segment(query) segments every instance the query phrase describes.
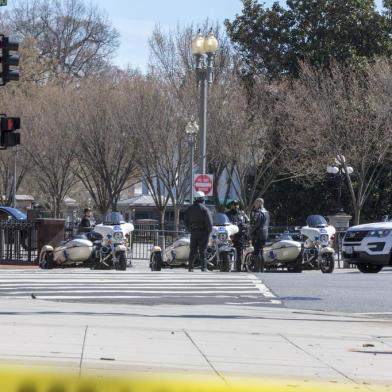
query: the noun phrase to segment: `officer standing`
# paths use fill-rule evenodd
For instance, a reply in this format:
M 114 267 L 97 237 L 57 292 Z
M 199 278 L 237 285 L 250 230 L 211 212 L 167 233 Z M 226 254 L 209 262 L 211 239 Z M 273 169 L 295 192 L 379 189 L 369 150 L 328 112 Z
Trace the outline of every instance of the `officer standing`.
M 205 194 L 202 192 L 196 192 L 196 198 L 192 205 L 186 210 L 184 219 L 185 225 L 191 235 L 190 244 L 189 267 L 189 271 L 193 273 L 194 261 L 198 249 L 200 256 L 201 271 L 206 271 L 207 269 L 206 252 L 210 233 L 211 233 L 213 224 L 211 214 L 204 204 L 204 200 Z
M 269 213 L 264 207 L 264 201 L 262 198 L 258 198 L 254 203 L 250 218 L 250 235 L 254 249 L 255 268 L 255 272 L 264 272 L 263 253 L 263 248 L 268 238 L 268 230 L 270 218 Z
M 79 225 L 78 229 L 78 233 L 85 233 L 91 231 L 92 225 L 91 226 L 92 210 L 89 208 L 85 208 L 84 210 L 83 217 L 80 222 Z
M 239 209 L 239 200 L 235 200 L 230 203 L 230 210 L 226 213 L 231 223 L 238 226 L 239 230 L 234 236 L 232 241 L 237 253 L 236 266 L 236 272 L 241 272 L 242 264 L 242 256 L 243 252 L 246 242 L 247 231 L 249 220 L 245 212 Z

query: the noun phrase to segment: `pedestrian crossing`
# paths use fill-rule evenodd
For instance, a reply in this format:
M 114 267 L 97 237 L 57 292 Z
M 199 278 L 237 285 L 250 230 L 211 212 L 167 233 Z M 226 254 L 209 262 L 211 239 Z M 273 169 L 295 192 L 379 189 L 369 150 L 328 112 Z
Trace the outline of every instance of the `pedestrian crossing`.
M 118 271 L 104 271 L 74 270 L 6 270 L 0 271 L 0 299 L 10 298 L 17 299 L 32 299 L 74 302 L 90 302 L 144 304 L 154 305 L 159 304 L 222 304 L 233 305 L 278 306 L 282 304 L 256 275 L 244 273 L 195 272 L 191 273 L 182 271 L 138 272 L 130 270 L 122 272 Z

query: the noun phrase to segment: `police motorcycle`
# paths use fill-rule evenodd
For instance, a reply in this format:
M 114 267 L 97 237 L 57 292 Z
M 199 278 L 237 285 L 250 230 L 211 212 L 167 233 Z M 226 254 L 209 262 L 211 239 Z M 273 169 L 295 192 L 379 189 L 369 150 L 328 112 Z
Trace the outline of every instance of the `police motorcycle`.
M 38 266 L 43 269 L 77 267 L 84 267 L 94 269 L 105 269 L 114 268 L 118 270 L 126 270 L 127 266 L 127 241 L 134 229 L 133 225 L 124 221 L 121 214 L 117 213 L 111 213 L 105 219 L 104 223 L 95 226 L 95 228 L 80 234 L 75 235 L 70 240 L 62 241 L 56 246 L 46 245 L 41 249 L 38 260 Z
M 283 268 L 284 268 L 291 272 L 302 273 L 302 246 L 300 242 L 294 241 L 289 233 L 285 232 L 284 234 L 276 237 L 275 241 L 271 243 L 267 243 L 263 250 L 263 257 L 261 261 L 261 272 Z M 251 246 L 247 248 L 243 267 L 244 271 L 251 272 L 256 272 L 255 258 L 253 253 L 254 249 Z
M 98 248 L 96 253 L 97 259 L 93 267 L 94 269 L 103 268 L 114 268 L 117 270 L 126 270 L 128 265 L 127 261 L 130 256 L 130 252 L 128 252 L 130 241 L 130 237 L 134 229 L 133 223 L 126 223 L 121 213 L 113 212 L 106 216 L 104 222 L 95 226 L 95 232 L 101 235 L 102 239 L 100 244 L 97 244 Z
M 102 239 L 102 235 L 92 231 L 81 234 L 75 236 L 69 240 L 60 242 L 57 246 L 46 245 L 41 249 L 38 260 L 39 267 L 43 269 L 63 268 L 74 267 L 83 267 L 92 268 L 96 263 L 98 250 L 100 247 Z
M 213 216 L 213 227 L 211 232 L 207 249 L 207 268 L 210 270 L 219 270 L 222 272 L 229 272 L 233 267 L 237 257 L 235 248 L 232 246 L 231 239 L 234 234 L 238 233 L 238 226 L 232 224 L 224 213 L 215 213 Z M 175 268 L 179 267 L 188 268 L 190 248 L 190 234 L 185 234 L 168 247 L 163 252 L 161 247 L 157 246 L 153 247 L 150 257 L 150 269 L 153 271 L 161 271 L 162 268 Z M 200 262 L 196 259 L 193 267 L 200 267 Z
M 307 225 L 301 228 L 301 234 L 304 240 L 302 258 L 303 256 L 303 269 L 312 269 L 321 270 L 322 273 L 332 273 L 334 269 L 335 259 L 335 252 L 332 246 L 336 231 L 334 227 L 328 224 L 325 218 L 320 215 L 312 215 L 307 218 L 306 224 Z

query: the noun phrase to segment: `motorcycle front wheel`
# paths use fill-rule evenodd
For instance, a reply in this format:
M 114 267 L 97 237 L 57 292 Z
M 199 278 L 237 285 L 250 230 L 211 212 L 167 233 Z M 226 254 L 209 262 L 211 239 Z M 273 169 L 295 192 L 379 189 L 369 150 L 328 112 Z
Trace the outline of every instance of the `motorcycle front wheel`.
M 53 269 L 54 267 L 54 256 L 53 252 L 46 252 L 43 257 L 43 260 L 39 263 L 39 267 L 42 269 Z
M 230 254 L 226 252 L 225 252 L 221 254 L 220 268 L 220 272 L 230 272 Z
M 151 271 L 161 271 L 163 262 L 161 253 L 159 252 L 155 252 L 151 254 L 150 259 L 150 267 Z
M 322 273 L 332 273 L 334 269 L 334 265 L 335 263 L 333 254 L 329 253 L 322 255 L 322 258 L 320 262 L 320 269 Z
M 125 271 L 127 268 L 127 262 L 125 252 L 121 252 L 118 256 L 118 261 L 116 266 L 116 270 Z

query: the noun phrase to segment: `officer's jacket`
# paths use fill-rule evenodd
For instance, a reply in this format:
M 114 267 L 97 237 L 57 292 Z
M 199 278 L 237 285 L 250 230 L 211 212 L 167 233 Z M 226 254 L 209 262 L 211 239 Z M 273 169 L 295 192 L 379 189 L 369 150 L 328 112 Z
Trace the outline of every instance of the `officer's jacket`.
M 211 233 L 213 224 L 211 215 L 208 209 L 203 204 L 199 203 L 195 203 L 187 209 L 185 213 L 184 221 L 186 227 L 189 232 L 205 232 L 209 234 Z
M 250 234 L 251 238 L 256 239 L 260 239 L 267 242 L 268 236 L 268 230 L 270 218 L 269 213 L 265 208 L 261 208 L 259 209 L 252 209 L 250 217 Z
M 235 212 L 231 210 L 229 210 L 226 214 L 228 217 L 231 223 L 236 225 L 240 227 L 250 222 L 249 221 L 249 220 L 245 213 L 242 211 L 237 211 Z

